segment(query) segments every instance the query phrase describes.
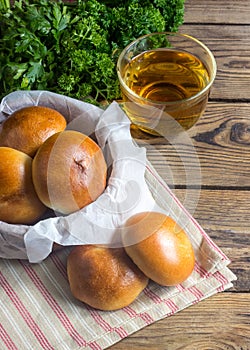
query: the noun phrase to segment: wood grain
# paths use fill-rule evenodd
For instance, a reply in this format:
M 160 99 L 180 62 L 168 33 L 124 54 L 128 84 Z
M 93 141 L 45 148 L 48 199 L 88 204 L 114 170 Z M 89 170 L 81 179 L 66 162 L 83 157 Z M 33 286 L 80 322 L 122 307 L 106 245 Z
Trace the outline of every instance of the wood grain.
M 218 190 L 200 190 L 199 197 L 195 210 L 193 207 L 193 215 L 212 239 L 224 252 L 231 260 L 230 268 L 237 275 L 237 281 L 234 282 L 234 291 L 239 292 L 248 292 L 250 289 L 250 251 L 249 247 L 250 239 L 250 213 L 250 191 Z M 192 199 L 197 199 L 197 194 L 195 190 L 177 190 L 174 190 L 174 192 L 181 202 L 185 203 L 186 208 L 194 206 Z M 189 203 L 186 202 L 188 197 Z
M 249 0 L 229 0 L 225 2 L 220 1 L 208 0 L 205 1 L 205 7 L 204 4 L 204 0 L 185 0 L 185 12 L 184 19 L 185 23 L 215 23 L 240 24 L 250 24 L 250 11 Z
M 215 99 L 234 100 L 241 100 L 250 101 L 249 93 L 250 89 L 250 26 L 246 25 L 215 25 L 217 24 L 207 25 L 201 24 L 197 26 L 192 24 L 185 24 L 180 28 L 180 32 L 188 34 L 195 37 L 208 46 L 213 53 L 217 62 L 217 74 L 211 93 L 211 98 Z
M 246 103 L 209 102 L 206 112 L 196 125 L 187 132 L 188 143 L 177 141 L 170 144 L 165 138 L 152 138 L 134 128 L 132 133 L 139 145 L 146 147 L 148 158 L 161 176 L 167 183 L 173 187 L 184 186 L 207 186 L 219 188 L 226 188 L 230 187 L 241 188 L 250 188 L 250 104 Z
M 249 310 L 250 298 L 250 294 L 240 293 L 224 293 L 216 295 L 180 312 L 180 313 L 155 323 L 149 327 L 147 327 L 125 339 L 118 344 L 110 348 L 112 350 L 123 350 L 127 349 L 140 350 L 148 348 L 152 350 L 249 350 L 250 346 Z

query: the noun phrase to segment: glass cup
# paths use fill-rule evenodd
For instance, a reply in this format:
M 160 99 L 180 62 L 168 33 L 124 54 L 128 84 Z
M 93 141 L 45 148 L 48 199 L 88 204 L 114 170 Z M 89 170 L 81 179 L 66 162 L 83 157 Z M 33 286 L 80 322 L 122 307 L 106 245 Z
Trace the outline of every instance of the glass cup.
M 122 105 L 131 121 L 131 122 L 144 131 L 154 135 L 165 135 L 166 130 L 170 124 L 173 126 L 173 121 L 185 130 L 191 128 L 201 116 L 205 110 L 209 95 L 210 90 L 216 75 L 216 62 L 214 57 L 210 50 L 200 41 L 186 34 L 164 32 L 162 33 L 153 33 L 141 37 L 129 44 L 121 53 L 118 59 L 117 66 L 117 72 L 121 88 L 123 99 Z

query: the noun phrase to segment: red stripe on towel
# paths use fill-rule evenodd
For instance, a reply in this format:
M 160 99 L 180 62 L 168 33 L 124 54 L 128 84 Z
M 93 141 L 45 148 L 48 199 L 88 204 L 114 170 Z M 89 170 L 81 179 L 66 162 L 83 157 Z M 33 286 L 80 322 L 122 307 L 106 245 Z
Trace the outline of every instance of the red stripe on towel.
M 102 350 L 102 347 L 99 345 L 94 341 L 92 342 L 87 344 L 91 349 L 96 350 Z
M 153 318 L 146 312 L 140 313 L 139 314 L 130 306 L 128 306 L 124 308 L 123 307 L 123 311 L 127 313 L 131 318 L 139 317 L 140 318 L 148 325 L 154 322 Z
M 122 339 L 128 336 L 128 334 L 124 328 L 122 327 L 113 327 L 105 320 L 103 318 L 99 313 L 98 311 L 87 305 L 86 306 L 86 307 L 90 314 L 98 325 L 102 328 L 107 332 L 115 331 L 120 337 Z
M 218 280 L 221 284 L 222 285 L 217 288 L 218 293 L 219 292 L 221 292 L 225 290 L 225 286 L 229 283 L 228 279 L 223 275 L 222 275 L 220 271 L 216 271 L 213 276 L 214 276 L 214 278 Z
M 193 304 L 199 302 L 204 296 L 203 292 L 199 290 L 196 286 L 191 286 L 193 287 L 188 288 L 188 291 L 192 293 L 195 297 L 196 299 L 193 303 Z
M 67 281 L 68 279 L 67 273 L 67 269 L 66 267 L 62 262 L 61 260 L 56 253 L 52 253 L 49 257 L 54 264 L 58 270 Z
M 166 304 L 170 309 L 172 314 L 176 313 L 179 309 L 177 305 L 170 299 L 163 299 L 148 288 L 144 289 L 144 294 L 145 294 L 156 304 L 162 303 L 162 302 Z
M 204 269 L 201 265 L 197 263 L 197 260 L 194 267 L 194 270 L 201 276 L 199 277 L 203 277 L 207 279 L 207 278 L 211 276 L 211 273 Z
M 53 348 L 37 324 L 33 319 L 29 312 L 26 308 L 23 303 L 14 290 L 5 278 L 1 272 L 0 273 L 0 284 L 5 292 L 7 294 L 11 301 L 14 305 L 19 313 L 30 329 L 38 341 L 41 345 L 43 349 L 49 350 L 49 349 L 53 350 Z
M 10 336 L 4 328 L 2 324 L 0 322 L 0 337 L 7 348 L 9 350 L 18 350 L 18 348 L 12 340 Z
M 77 331 L 72 324 L 67 316 L 54 298 L 47 289 L 35 271 L 32 267 L 32 266 L 20 261 L 20 263 L 23 267 L 29 277 L 38 290 L 42 295 L 57 317 L 65 329 L 75 342 L 80 346 L 86 346 L 87 342 L 85 340 Z

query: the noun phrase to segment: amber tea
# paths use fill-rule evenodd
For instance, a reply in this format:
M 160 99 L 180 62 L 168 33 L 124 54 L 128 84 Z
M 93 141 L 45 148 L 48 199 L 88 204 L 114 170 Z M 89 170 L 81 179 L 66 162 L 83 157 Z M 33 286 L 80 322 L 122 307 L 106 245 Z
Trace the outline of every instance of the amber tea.
M 215 75 L 215 61 L 207 62 L 208 58 L 212 55 L 206 47 L 194 39 L 184 35 L 179 35 L 181 43 L 180 47 L 184 46 L 187 40 L 188 45 L 185 49 L 177 48 L 176 42 L 168 47 L 148 48 L 146 44 L 149 36 L 140 38 L 125 49 L 118 61 L 118 74 L 120 81 L 124 101 L 130 103 L 125 105 L 127 113 L 132 122 L 137 125 L 142 129 L 153 134 L 164 134 L 164 130 L 168 127 L 168 122 L 170 118 L 175 120 L 185 129 L 189 129 L 200 117 L 204 111 L 207 103 L 209 91 L 208 87 L 211 85 Z M 188 51 L 192 46 L 192 40 L 194 40 L 195 53 Z M 158 110 L 151 113 L 148 107 L 151 106 Z M 174 38 L 174 34 L 161 34 L 162 35 L 169 35 L 170 38 Z M 142 41 L 141 52 L 138 49 L 140 41 Z M 199 45 L 203 50 L 201 55 Z
M 141 97 L 156 101 L 168 102 L 186 99 L 200 92 L 209 82 L 209 74 L 206 68 L 202 62 L 194 56 L 188 53 L 179 51 L 164 49 L 158 49 L 156 50 L 148 51 L 139 55 L 132 60 L 125 69 L 124 76 L 124 80 L 128 87 Z

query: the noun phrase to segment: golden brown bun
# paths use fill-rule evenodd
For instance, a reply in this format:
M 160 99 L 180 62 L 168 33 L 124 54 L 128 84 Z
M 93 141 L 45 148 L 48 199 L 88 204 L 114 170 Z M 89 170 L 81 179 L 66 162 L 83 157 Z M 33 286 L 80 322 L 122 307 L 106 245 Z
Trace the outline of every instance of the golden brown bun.
M 171 218 L 161 213 L 155 212 L 145 212 L 134 215 L 126 223 L 123 232 L 123 241 L 125 249 L 127 253 L 138 267 L 151 279 L 161 285 L 166 286 L 176 285 L 186 280 L 192 272 L 194 267 L 195 259 L 193 248 L 191 243 L 187 235 L 181 227 Z
M 30 224 L 39 219 L 46 209 L 46 208 L 37 197 L 32 181 L 32 158 L 24 153 L 8 147 L 0 147 L 0 220 L 13 224 Z
M 33 180 L 36 191 L 40 199 L 47 207 L 64 214 L 69 214 L 82 208 L 97 199 L 104 190 L 106 186 L 107 166 L 101 149 L 94 141 L 87 136 L 77 131 L 68 130 L 53 135 L 45 141 L 38 151 L 33 161 Z
M 48 137 L 57 132 L 63 131 L 66 127 L 66 120 L 60 113 L 53 109 L 41 106 L 31 106 L 29 107 L 25 107 L 14 112 L 9 118 L 4 121 L 0 135 L 0 146 L 7 146 L 21 151 L 33 157 L 39 147 Z
M 67 270 L 70 287 L 74 297 L 83 302 L 97 309 L 106 310 L 114 310 L 122 308 L 133 302 L 146 286 L 148 282 L 148 278 L 142 273 L 126 254 L 123 248 L 107 248 L 90 245 L 74 247 L 67 259 Z

